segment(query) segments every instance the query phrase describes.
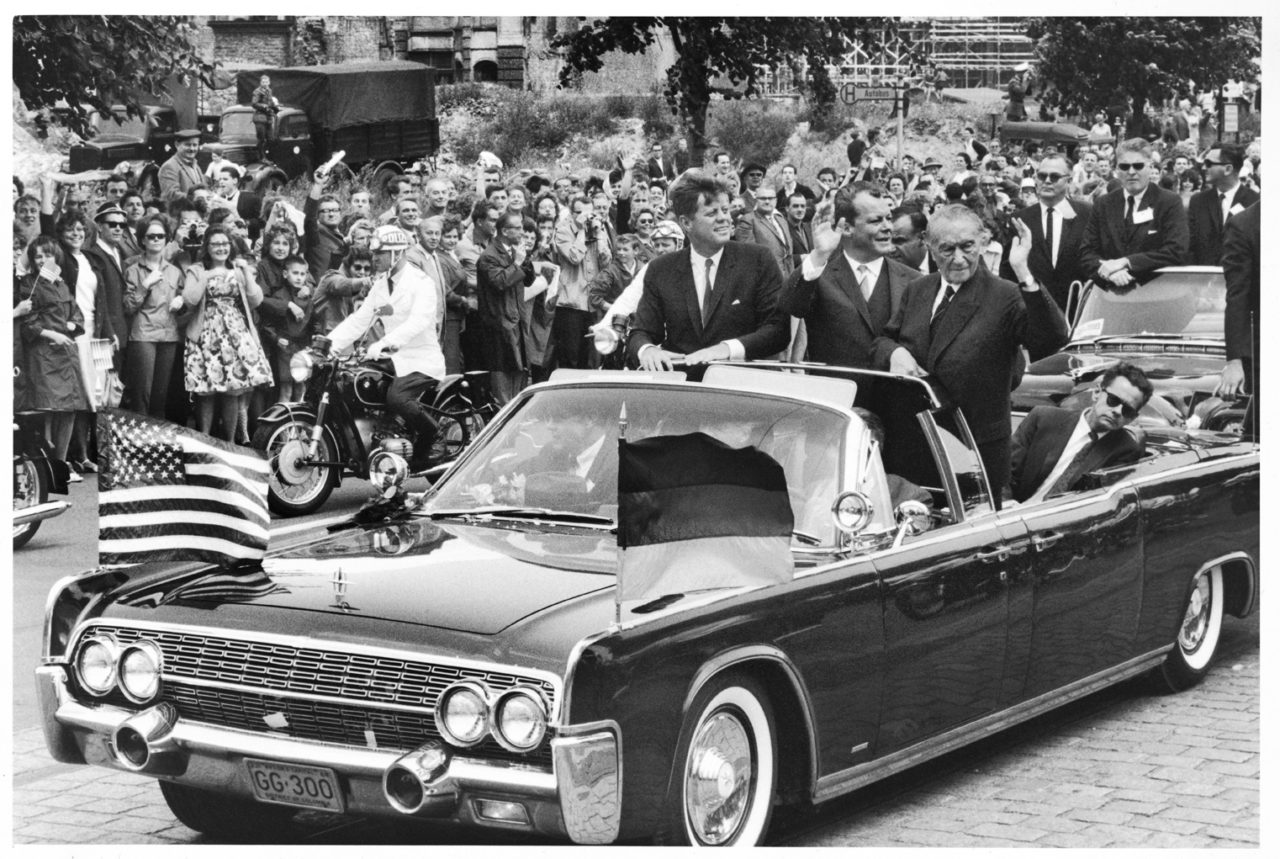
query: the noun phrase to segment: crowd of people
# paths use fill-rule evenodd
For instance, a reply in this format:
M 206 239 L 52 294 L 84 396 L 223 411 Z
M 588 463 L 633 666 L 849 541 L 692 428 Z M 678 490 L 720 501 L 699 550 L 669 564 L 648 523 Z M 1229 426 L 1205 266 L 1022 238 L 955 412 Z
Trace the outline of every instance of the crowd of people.
M 346 346 L 381 324 L 368 296 L 417 318 L 388 319 L 378 351 L 392 357 L 411 340 L 415 359 L 401 358 L 407 378 L 486 370 L 499 403 L 556 369 L 601 366 L 592 338 L 619 317 L 630 322 L 630 343 L 604 363 L 655 368 L 775 355 L 937 376 L 963 405 L 995 484 L 1006 482 L 1009 465 L 1008 384 L 1019 349 L 1028 348 L 1033 359 L 1062 345 L 1075 282 L 1139 285 L 1166 264 L 1223 265 L 1224 227 L 1259 200 L 1260 157 L 1217 141 L 1200 150 L 1191 131 L 1180 139 L 1062 147 L 983 140 L 969 127 L 950 159 L 890 155 L 874 129 L 849 141 L 848 161 L 802 177 L 793 164 L 746 163 L 725 151 L 710 152 L 708 166 L 691 165 L 688 145 L 654 143 L 647 158 L 620 159 L 613 172 L 509 173 L 487 152 L 466 178 L 396 176 L 381 189 L 354 186 L 350 172 L 317 170 L 301 211 L 284 197 L 258 195 L 237 165 L 217 160 L 201 168 L 197 132 L 182 132 L 175 156 L 161 168 L 155 199 L 118 174 L 93 187 L 43 177 L 37 190 L 14 180 L 16 408 L 44 412 L 50 444 L 78 472 L 94 471 L 91 411 L 101 402 L 84 343 L 109 342 L 126 407 L 244 443 L 267 405 L 301 396 L 289 373 L 290 359 L 316 335 L 335 335 Z M 923 293 L 911 286 L 930 273 L 955 286 L 989 282 L 990 288 Z M 408 384 L 398 411 L 421 425 Z M 929 342 L 949 338 L 958 343 L 943 361 Z M 405 303 L 395 291 L 429 291 L 429 300 Z M 935 321 L 950 304 L 953 331 Z M 384 333 L 409 321 L 400 338 Z

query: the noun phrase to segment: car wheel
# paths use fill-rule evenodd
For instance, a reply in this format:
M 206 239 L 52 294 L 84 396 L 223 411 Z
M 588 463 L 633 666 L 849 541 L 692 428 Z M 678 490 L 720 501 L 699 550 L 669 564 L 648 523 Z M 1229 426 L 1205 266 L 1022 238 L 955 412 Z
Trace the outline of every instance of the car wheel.
M 756 680 L 743 674 L 731 673 L 714 678 L 697 694 L 678 746 L 669 801 L 667 836 L 676 843 L 698 846 L 749 846 L 762 844 L 770 821 L 777 778 L 777 760 L 774 715 L 767 693 Z
M 1170 691 L 1178 692 L 1196 685 L 1206 674 L 1220 640 L 1222 624 L 1224 592 L 1221 567 L 1215 566 L 1199 573 L 1192 583 L 1178 629 L 1175 645 L 1162 666 L 1160 674 L 1164 686 Z
M 307 420 L 294 419 L 275 424 L 261 424 L 253 435 L 252 446 L 266 454 L 270 464 L 270 474 L 268 480 L 268 503 L 271 510 L 282 516 L 297 516 L 311 513 L 323 505 L 340 479 L 338 466 L 309 466 L 304 460 L 314 424 Z M 336 453 L 329 441 L 328 433 L 322 433 L 316 449 L 316 456 L 319 460 L 333 462 L 336 458 Z
M 187 827 L 210 836 L 231 840 L 272 841 L 287 837 L 295 812 L 287 807 L 267 805 L 250 800 L 227 796 L 167 781 L 160 781 L 160 788 L 167 805 L 176 818 Z
M 38 463 L 24 455 L 14 457 L 14 486 L 13 508 L 15 512 L 47 502 L 49 489 L 47 480 Z M 30 541 L 41 525 L 40 521 L 13 526 L 13 548 L 18 549 Z

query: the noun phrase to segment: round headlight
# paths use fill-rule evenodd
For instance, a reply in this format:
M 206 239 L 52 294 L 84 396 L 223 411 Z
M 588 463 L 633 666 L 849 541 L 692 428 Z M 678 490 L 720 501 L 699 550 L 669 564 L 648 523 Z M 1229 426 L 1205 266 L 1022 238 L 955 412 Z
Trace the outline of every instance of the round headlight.
M 602 327 L 594 331 L 593 336 L 593 344 L 598 354 L 603 356 L 611 354 L 616 351 L 619 345 L 619 338 L 616 332 L 612 328 L 606 327 Z
M 160 688 L 163 657 L 160 648 L 151 641 L 141 641 L 125 648 L 119 658 L 118 678 L 121 689 L 127 697 L 137 703 L 146 703 L 156 697 Z
M 384 497 L 390 497 L 403 484 L 409 473 L 409 467 L 407 461 L 400 455 L 386 451 L 381 450 L 373 452 L 369 460 L 369 478 L 376 491 Z
M 873 512 L 873 507 L 871 502 L 862 492 L 843 492 L 836 500 L 832 508 L 832 515 L 836 525 L 844 533 L 855 534 L 864 529 L 871 520 Z
M 100 696 L 108 693 L 115 687 L 118 647 L 114 639 L 105 635 L 93 635 L 80 646 L 75 664 L 79 682 L 91 694 Z
M 437 727 L 446 740 L 457 745 L 466 746 L 474 745 L 482 740 L 485 734 L 488 717 L 487 697 L 482 687 L 469 683 L 453 685 L 443 693 L 437 706 L 436 715 Z
M 500 697 L 494 707 L 495 736 L 502 745 L 516 752 L 528 751 L 537 747 L 545 735 L 547 727 L 547 713 L 541 698 L 529 689 L 515 689 Z
M 290 361 L 290 374 L 294 382 L 303 382 L 310 378 L 314 363 L 314 359 L 309 350 L 303 349 L 294 354 Z

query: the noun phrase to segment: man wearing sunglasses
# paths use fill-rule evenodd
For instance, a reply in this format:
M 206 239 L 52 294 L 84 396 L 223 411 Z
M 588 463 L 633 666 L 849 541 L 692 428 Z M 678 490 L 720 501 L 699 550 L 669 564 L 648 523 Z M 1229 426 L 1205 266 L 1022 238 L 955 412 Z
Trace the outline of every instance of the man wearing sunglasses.
M 1071 167 L 1063 155 L 1051 155 L 1042 160 L 1035 174 L 1036 203 L 1018 211 L 1017 216 L 1031 229 L 1032 245 L 1027 263 L 1034 278 L 1041 284 L 1069 318 L 1068 298 L 1071 282 L 1089 277 L 1084 269 L 1081 252 L 1087 224 L 1094 208 L 1091 204 L 1069 199 L 1067 193 L 1071 183 Z
M 1190 238 L 1190 255 L 1187 263 L 1195 265 L 1222 265 L 1224 228 L 1227 222 L 1233 217 L 1242 213 L 1260 198 L 1258 192 L 1243 184 L 1239 177 L 1244 161 L 1244 152 L 1238 145 L 1223 144 L 1210 149 L 1203 160 L 1205 187 L 1190 199 L 1187 210 Z
M 1087 225 L 1083 249 L 1083 268 L 1097 283 L 1124 287 L 1148 282 L 1161 267 L 1181 265 L 1187 257 L 1189 238 L 1186 212 L 1179 194 L 1161 188 L 1152 182 L 1153 173 L 1151 145 L 1145 139 L 1133 138 L 1123 142 L 1116 150 L 1116 171 L 1121 187 L 1101 197 L 1096 204 Z
M 1091 471 L 1140 459 L 1146 451 L 1140 435 L 1125 429 L 1136 418 L 1153 393 L 1153 387 L 1140 368 L 1120 361 L 1103 374 L 1090 407 L 1082 411 L 1042 405 L 1031 410 L 1013 435 L 1011 484 L 1014 499 L 1021 503 L 1033 503 L 1071 491 L 1083 476 Z

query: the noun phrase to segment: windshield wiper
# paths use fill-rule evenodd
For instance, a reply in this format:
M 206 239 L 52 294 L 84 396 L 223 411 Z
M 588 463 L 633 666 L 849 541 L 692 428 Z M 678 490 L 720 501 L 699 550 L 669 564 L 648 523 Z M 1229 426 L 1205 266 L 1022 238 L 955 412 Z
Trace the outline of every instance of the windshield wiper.
M 465 518 L 488 517 L 522 519 L 542 521 L 553 521 L 614 526 L 616 522 L 610 517 L 567 511 L 559 511 L 546 508 L 507 506 L 434 511 L 429 514 L 430 519 L 451 518 Z

